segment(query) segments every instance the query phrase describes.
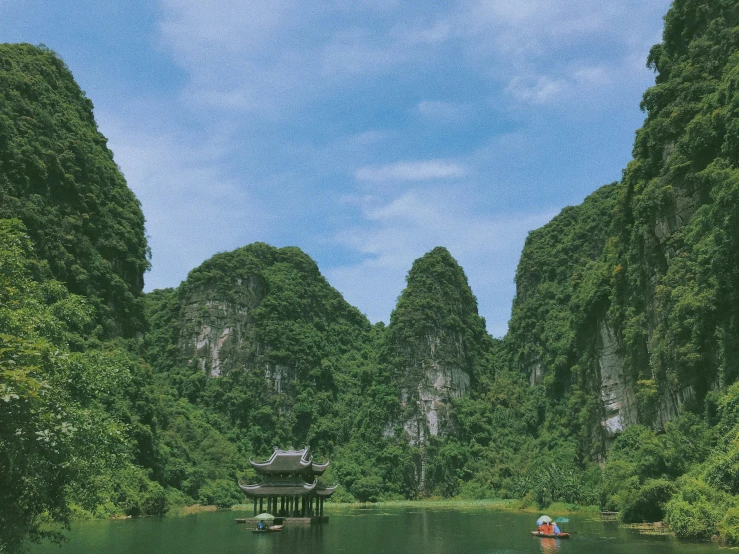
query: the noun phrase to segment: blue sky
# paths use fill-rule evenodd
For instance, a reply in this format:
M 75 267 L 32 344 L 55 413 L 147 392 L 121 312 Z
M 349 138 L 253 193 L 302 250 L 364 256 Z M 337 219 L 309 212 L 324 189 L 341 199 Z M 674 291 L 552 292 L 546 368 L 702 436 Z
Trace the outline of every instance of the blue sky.
M 69 1 L 0 0 L 0 41 L 44 43 L 63 58 L 95 106 L 96 119 L 132 189 L 142 202 L 152 254 L 152 269 L 146 276 L 146 290 L 178 285 L 190 270 L 212 255 L 256 241 L 298 246 L 314 258 L 331 284 L 373 321 L 388 320 L 413 260 L 438 245 L 446 246 L 465 270 L 491 334 L 505 334 L 513 296 L 515 268 L 528 231 L 541 226 L 566 205 L 576 204 L 601 185 L 618 179 L 631 154 L 634 133 L 645 117 L 638 109 L 641 94 L 655 79 L 644 63 L 650 46 L 659 41 L 668 0 L 480 0 L 427 2 L 384 0 L 327 0 L 313 3 L 294 0 L 195 0 Z

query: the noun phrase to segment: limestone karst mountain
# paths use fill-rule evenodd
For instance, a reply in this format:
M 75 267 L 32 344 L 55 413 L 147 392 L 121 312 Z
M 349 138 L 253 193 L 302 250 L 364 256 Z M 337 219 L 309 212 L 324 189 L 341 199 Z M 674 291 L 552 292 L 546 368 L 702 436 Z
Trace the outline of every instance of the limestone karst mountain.
M 371 330 L 370 322 L 355 308 L 349 305 L 320 273 L 314 261 L 297 248 L 275 248 L 262 243 L 255 243 L 231 252 L 217 254 L 192 271 L 177 290 L 156 291 L 149 296 L 151 334 L 164 333 L 153 354 L 159 365 L 188 367 L 190 372 L 212 379 L 224 378 L 246 394 L 251 401 L 230 408 L 231 417 L 241 425 L 252 425 L 260 409 L 269 406 L 281 423 L 271 422 L 267 428 L 281 427 L 279 433 L 296 444 L 311 440 L 318 420 L 329 414 L 339 392 L 344 357 L 362 351 Z
M 399 297 L 397 305 L 391 316 L 384 341 L 383 359 L 400 394 L 401 410 L 398 418 L 413 444 L 423 445 L 429 436 L 448 434 L 453 429 L 450 414 L 453 399 L 468 395 L 490 343 L 483 318 L 478 315 L 477 302 L 468 284 L 464 272 L 445 247 L 437 247 L 414 262 L 407 276 L 407 286 Z

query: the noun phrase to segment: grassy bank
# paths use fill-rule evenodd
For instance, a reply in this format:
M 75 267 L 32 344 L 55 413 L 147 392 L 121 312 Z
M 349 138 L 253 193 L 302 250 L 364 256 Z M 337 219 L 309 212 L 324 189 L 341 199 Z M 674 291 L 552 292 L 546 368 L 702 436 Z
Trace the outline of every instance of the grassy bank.
M 438 508 L 442 507 L 455 508 L 464 508 L 471 507 L 530 513 L 552 513 L 559 516 L 577 513 L 582 514 L 591 514 L 600 518 L 600 512 L 598 506 L 583 506 L 561 503 L 556 503 L 542 509 L 535 506 L 523 506 L 520 500 L 502 499 L 469 500 L 461 499 L 424 499 L 422 500 L 401 500 L 383 501 L 372 503 L 364 503 L 356 502 L 350 503 L 328 502 L 323 506 L 326 511 L 337 513 L 348 509 L 365 508 L 376 508 L 423 507 Z M 237 511 L 253 511 L 253 504 L 235 504 L 231 509 Z

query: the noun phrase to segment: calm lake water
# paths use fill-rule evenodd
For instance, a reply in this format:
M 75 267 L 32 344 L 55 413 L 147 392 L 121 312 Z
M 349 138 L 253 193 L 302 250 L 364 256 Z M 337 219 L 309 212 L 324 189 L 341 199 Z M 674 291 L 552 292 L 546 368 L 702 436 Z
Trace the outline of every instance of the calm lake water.
M 590 521 L 584 516 L 572 516 L 563 529 L 575 533 L 567 540 L 541 539 L 530 536 L 536 516 L 507 512 L 481 507 L 406 507 L 384 508 L 354 508 L 329 512 L 330 523 L 300 527 L 286 527 L 283 532 L 256 534 L 251 532 L 251 527 L 235 523 L 234 518 L 249 516 L 248 512 L 222 511 L 180 517 L 150 518 L 133 520 L 80 522 L 75 524 L 66 544 L 61 547 L 54 545 L 34 546 L 30 551 L 35 554 L 59 553 L 157 554 L 207 553 L 211 554 L 272 553 L 330 554 L 344 552 L 356 554 L 377 553 L 470 554 L 474 553 L 641 554 L 666 553 L 699 554 L 719 551 L 718 546 L 708 543 L 683 543 L 669 537 L 643 535 L 610 522 Z

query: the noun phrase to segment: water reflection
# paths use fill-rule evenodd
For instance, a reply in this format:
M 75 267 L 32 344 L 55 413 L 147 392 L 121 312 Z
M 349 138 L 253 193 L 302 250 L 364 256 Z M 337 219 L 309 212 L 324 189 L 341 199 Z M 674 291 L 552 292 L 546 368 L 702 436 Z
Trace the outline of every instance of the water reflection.
M 540 541 L 541 549 L 544 554 L 552 554 L 556 552 L 560 547 L 560 540 L 552 538 L 541 538 Z

